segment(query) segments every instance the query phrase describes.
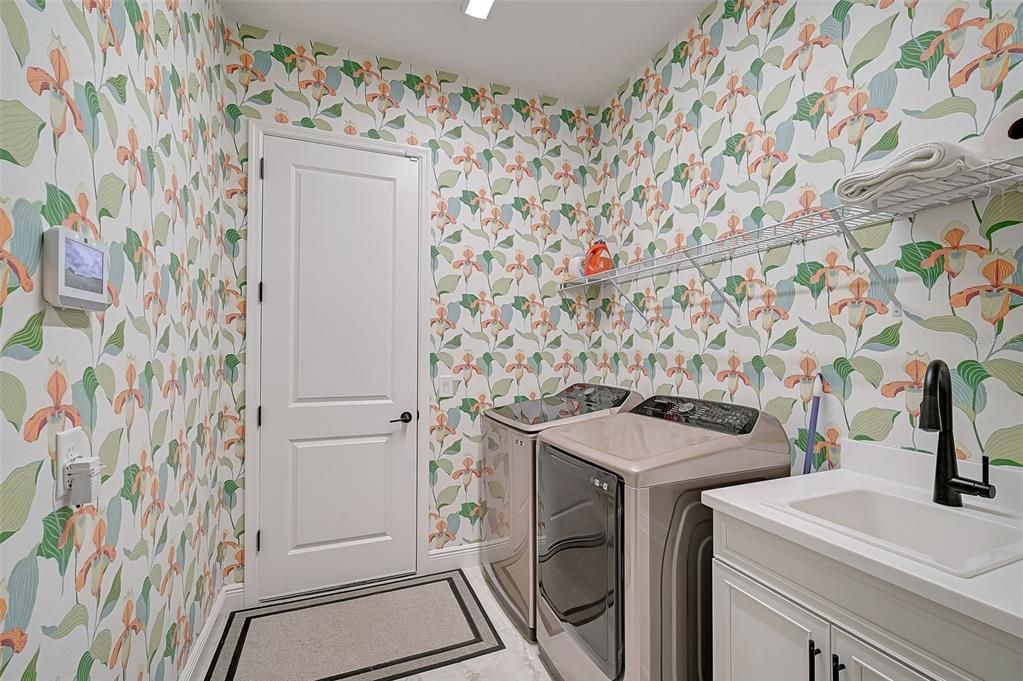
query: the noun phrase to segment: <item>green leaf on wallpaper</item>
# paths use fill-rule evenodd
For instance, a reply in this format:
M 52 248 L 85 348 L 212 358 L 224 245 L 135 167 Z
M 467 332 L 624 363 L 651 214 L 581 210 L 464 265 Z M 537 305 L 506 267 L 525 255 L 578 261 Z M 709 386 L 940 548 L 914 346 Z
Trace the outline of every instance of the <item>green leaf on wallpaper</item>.
M 73 514 L 69 507 L 64 506 L 43 517 L 42 522 L 43 529 L 42 537 L 37 549 L 37 555 L 45 559 L 52 559 L 56 561 L 59 573 L 63 576 L 66 572 L 74 546 L 73 542 L 65 540 L 64 545 L 59 545 L 62 536 L 67 523 Z M 65 632 L 59 636 L 47 632 L 44 626 L 44 633 L 52 638 L 59 638 L 69 632 Z M 58 629 L 65 630 L 63 622 Z
M 117 356 L 124 348 L 124 337 L 125 321 L 121 320 L 118 324 L 105 343 L 103 352 Z
M 785 350 L 789 350 L 795 347 L 797 342 L 797 327 L 793 327 L 777 339 L 770 345 L 771 349 Z
M 883 20 L 868 30 L 852 49 L 849 58 L 849 74 L 850 78 L 854 77 L 857 71 L 881 55 L 884 51 L 890 39 L 894 23 L 899 15 L 894 15 Z
M 873 161 L 885 157 L 899 146 L 899 132 L 902 123 L 900 122 L 894 126 L 885 131 L 881 137 L 875 144 L 871 146 L 862 159 L 864 161 Z
M 777 39 L 784 35 L 795 23 L 795 16 L 796 8 L 792 6 L 770 36 L 772 41 Z
M 956 368 L 957 373 L 970 388 L 975 392 L 978 388 L 986 379 L 991 377 L 984 365 L 975 360 L 963 360 Z
M 0 544 L 22 528 L 27 519 L 36 490 L 36 483 L 42 462 L 34 462 L 14 469 L 0 485 Z
M 38 647 L 35 653 L 25 668 L 22 674 L 21 681 L 37 681 L 37 666 L 40 650 Z
M 114 173 L 107 173 L 101 178 L 98 186 L 97 205 L 97 213 L 99 218 L 108 217 L 116 218 L 120 213 L 125 186 L 125 182 Z
M 297 66 L 296 60 L 294 59 L 295 51 L 291 48 L 283 44 L 275 43 L 271 52 L 270 56 L 281 64 L 284 68 L 289 76 Z
M 917 316 L 907 311 L 906 314 L 914 323 L 926 329 L 939 332 L 950 333 L 956 333 L 964 336 L 975 342 L 978 340 L 976 329 L 971 323 L 959 317 L 951 315 L 940 315 L 929 318 L 925 318 Z
M 931 267 L 923 267 L 922 263 L 936 250 L 942 248 L 940 244 L 930 241 L 922 241 L 900 245 L 901 256 L 895 263 L 896 268 L 918 275 L 928 289 L 932 288 L 941 276 L 943 272 L 943 257 L 939 257 Z
M 988 439 L 984 449 L 984 454 L 990 457 L 992 464 L 1001 465 L 1023 465 L 1023 425 L 1013 425 L 993 432 Z
M 112 635 L 110 629 L 103 629 L 96 634 L 89 649 L 89 653 L 94 657 L 100 661 L 107 660 L 110 656 L 112 645 Z M 122 653 L 126 652 L 126 649 L 122 648 Z
M 79 32 L 90 52 L 91 56 L 95 59 L 95 39 L 90 29 L 82 8 L 79 6 L 83 3 L 77 3 L 72 0 L 64 0 L 64 7 L 72 23 Z
M 1019 352 L 1023 352 L 1023 333 L 1014 336 L 1007 340 L 999 350 L 1011 350 Z M 0 388 L 0 394 L 2 394 L 2 388 Z
M 28 319 L 23 327 L 9 337 L 0 352 L 0 356 L 8 357 L 19 360 L 27 360 L 36 355 L 42 349 L 43 335 L 42 329 L 45 310 L 39 312 Z
M 941 31 L 933 30 L 912 38 L 900 47 L 900 58 L 895 64 L 896 69 L 919 69 L 929 80 L 944 59 L 943 49 L 936 49 L 927 60 L 923 59 L 923 54 L 934 41 L 942 35 Z
M 904 113 L 911 117 L 923 120 L 931 120 L 948 116 L 958 113 L 963 113 L 972 117 L 976 117 L 977 109 L 974 100 L 966 97 L 956 96 L 949 96 L 924 110 L 904 109 Z
M 762 106 L 764 124 L 772 116 L 783 108 L 788 101 L 792 83 L 796 76 L 791 76 L 774 87 L 765 99 Z
M 311 47 L 314 57 L 323 56 L 333 56 L 337 51 L 337 47 L 320 42 L 312 42 Z
M 899 322 L 885 328 L 882 332 L 870 338 L 864 343 L 863 349 L 880 352 L 891 350 L 899 346 L 900 342 L 900 330 L 903 323 Z
M 79 661 L 76 672 L 75 681 L 90 681 L 92 678 L 91 670 L 95 660 L 91 653 L 87 651 L 82 656 Z
M 22 421 L 27 405 L 26 393 L 23 385 L 17 377 L 9 373 L 0 372 L 0 410 L 6 419 L 15 429 L 20 430 Z
M 705 152 L 717 144 L 726 118 L 722 117 L 710 125 L 700 140 L 700 149 Z
M 799 99 L 796 104 L 796 112 L 793 116 L 793 120 L 808 122 L 815 131 L 825 115 L 824 106 L 817 106 L 820 101 L 824 96 L 821 92 L 814 92 Z M 834 147 L 828 147 L 825 149 L 838 149 Z
M 66 637 L 80 627 L 88 630 L 89 618 L 89 613 L 87 607 L 81 603 L 75 603 L 63 617 L 59 625 L 43 625 L 41 628 L 43 634 L 52 639 L 60 639 Z M 72 547 L 71 541 L 67 542 L 69 551 Z M 68 516 L 70 516 L 70 511 L 66 506 L 63 510 L 67 511 Z
M 847 336 L 841 326 L 830 320 L 815 323 L 811 323 L 801 318 L 800 322 L 814 333 L 836 337 L 844 342 Z
M 239 35 L 242 41 L 249 39 L 262 40 L 267 34 L 269 30 L 262 28 L 247 24 L 242 24 L 239 28 Z
M 780 396 L 771 398 L 764 406 L 764 411 L 778 419 L 783 425 L 787 422 L 791 416 L 796 399 Z
M 75 212 L 76 208 L 70 196 L 63 190 L 50 183 L 46 183 L 46 201 L 41 210 L 41 214 L 51 226 L 57 226 L 62 224 L 69 214 Z
M 101 466 L 101 481 L 105 481 L 114 475 L 117 469 L 117 464 L 119 457 L 124 428 L 122 427 L 113 430 L 106 435 L 98 450 L 98 456 Z
M 770 194 L 773 195 L 783 193 L 795 185 L 796 179 L 796 165 L 792 165 L 783 176 L 771 190 Z
M 1005 228 L 1023 223 L 1023 192 L 1016 191 L 1002 194 L 990 199 L 983 212 L 980 228 L 981 234 L 985 237 L 990 239 L 993 234 Z
M 987 373 L 1002 382 L 1011 390 L 1019 395 L 1023 395 L 1023 363 L 1005 358 L 995 358 L 984 361 L 983 366 Z
M 26 23 L 15 2 L 0 2 L 0 20 L 3 24 L 8 41 L 18 59 L 20 66 L 25 67 L 25 58 L 30 48 L 30 41 Z
M 851 357 L 849 361 L 858 373 L 860 373 L 874 388 L 878 388 L 884 376 L 883 368 L 880 363 L 870 357 L 862 356 Z
M 899 415 L 899 410 L 872 407 L 860 412 L 853 417 L 849 431 L 850 437 L 855 440 L 882 441 L 889 435 L 893 427 L 895 418 Z
M 273 99 L 274 89 L 268 89 L 248 97 L 245 101 L 247 103 L 253 103 L 263 105 L 271 104 Z
M 39 135 L 45 124 L 41 118 L 19 101 L 9 100 L 0 100 L 0 159 L 23 167 L 31 164 L 38 148 Z M 10 3 L 0 3 L 5 5 Z
M 824 264 L 815 261 L 798 262 L 796 275 L 793 279 L 794 283 L 798 284 L 806 288 L 810 291 L 812 297 L 816 300 L 825 288 L 825 281 L 823 276 L 813 281 L 813 279 L 817 272 L 824 268 Z

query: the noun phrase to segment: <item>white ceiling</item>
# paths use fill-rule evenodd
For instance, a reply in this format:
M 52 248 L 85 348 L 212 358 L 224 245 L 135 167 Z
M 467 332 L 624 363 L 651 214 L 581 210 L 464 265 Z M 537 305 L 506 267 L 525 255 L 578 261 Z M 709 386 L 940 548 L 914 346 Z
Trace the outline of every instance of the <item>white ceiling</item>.
M 387 57 L 413 63 L 418 67 L 451 71 L 478 81 L 498 82 L 527 91 L 554 96 L 575 104 L 600 105 L 649 58 L 682 31 L 709 2 L 705 0 L 496 0 L 487 21 L 474 20 L 460 12 L 464 0 L 223 0 L 228 18 L 283 33 L 286 39 L 316 40 L 343 47 L 358 55 Z

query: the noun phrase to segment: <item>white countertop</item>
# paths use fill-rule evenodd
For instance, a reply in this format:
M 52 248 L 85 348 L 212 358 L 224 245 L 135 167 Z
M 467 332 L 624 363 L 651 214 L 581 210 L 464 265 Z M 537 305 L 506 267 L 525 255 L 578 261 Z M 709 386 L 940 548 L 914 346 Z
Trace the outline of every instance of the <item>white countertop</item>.
M 843 469 L 705 491 L 702 497 L 704 503 L 715 510 L 831 558 L 1023 639 L 1023 559 L 969 578 L 961 577 L 852 536 L 817 520 L 785 509 L 790 501 L 812 496 L 864 489 L 931 504 L 934 456 L 864 442 L 844 440 L 842 452 Z M 963 508 L 956 512 L 994 514 L 1008 524 L 1018 527 L 1023 539 L 1023 469 L 991 467 L 991 482 L 997 486 L 996 500 L 989 501 L 963 495 Z M 980 478 L 980 464 L 959 461 L 959 476 Z

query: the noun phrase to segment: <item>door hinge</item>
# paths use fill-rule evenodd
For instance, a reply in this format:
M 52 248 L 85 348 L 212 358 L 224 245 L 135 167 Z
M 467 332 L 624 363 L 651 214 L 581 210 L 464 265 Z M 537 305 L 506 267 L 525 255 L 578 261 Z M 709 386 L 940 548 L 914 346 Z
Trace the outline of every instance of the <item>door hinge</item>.
M 263 302 L 263 283 L 261 280 L 258 284 L 258 290 L 257 294 L 258 302 Z
M 261 426 L 262 422 L 262 407 L 258 405 L 257 410 L 257 427 Z
M 259 178 L 262 179 L 264 178 L 264 158 L 262 157 L 260 158 L 259 167 Z
M 259 552 L 261 548 L 261 530 L 257 530 L 256 535 L 256 551 Z

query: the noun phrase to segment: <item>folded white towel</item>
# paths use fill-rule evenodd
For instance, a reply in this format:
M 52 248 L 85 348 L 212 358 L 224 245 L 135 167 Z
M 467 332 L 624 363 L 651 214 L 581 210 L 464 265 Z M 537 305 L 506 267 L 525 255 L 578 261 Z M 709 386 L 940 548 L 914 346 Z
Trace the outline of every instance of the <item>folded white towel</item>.
M 955 143 L 935 142 L 918 145 L 898 155 L 891 161 L 877 168 L 850 174 L 838 182 L 835 191 L 840 201 L 848 204 L 871 203 L 879 208 L 886 205 L 886 194 L 919 182 L 945 178 L 977 166 L 981 163 L 974 154 Z

